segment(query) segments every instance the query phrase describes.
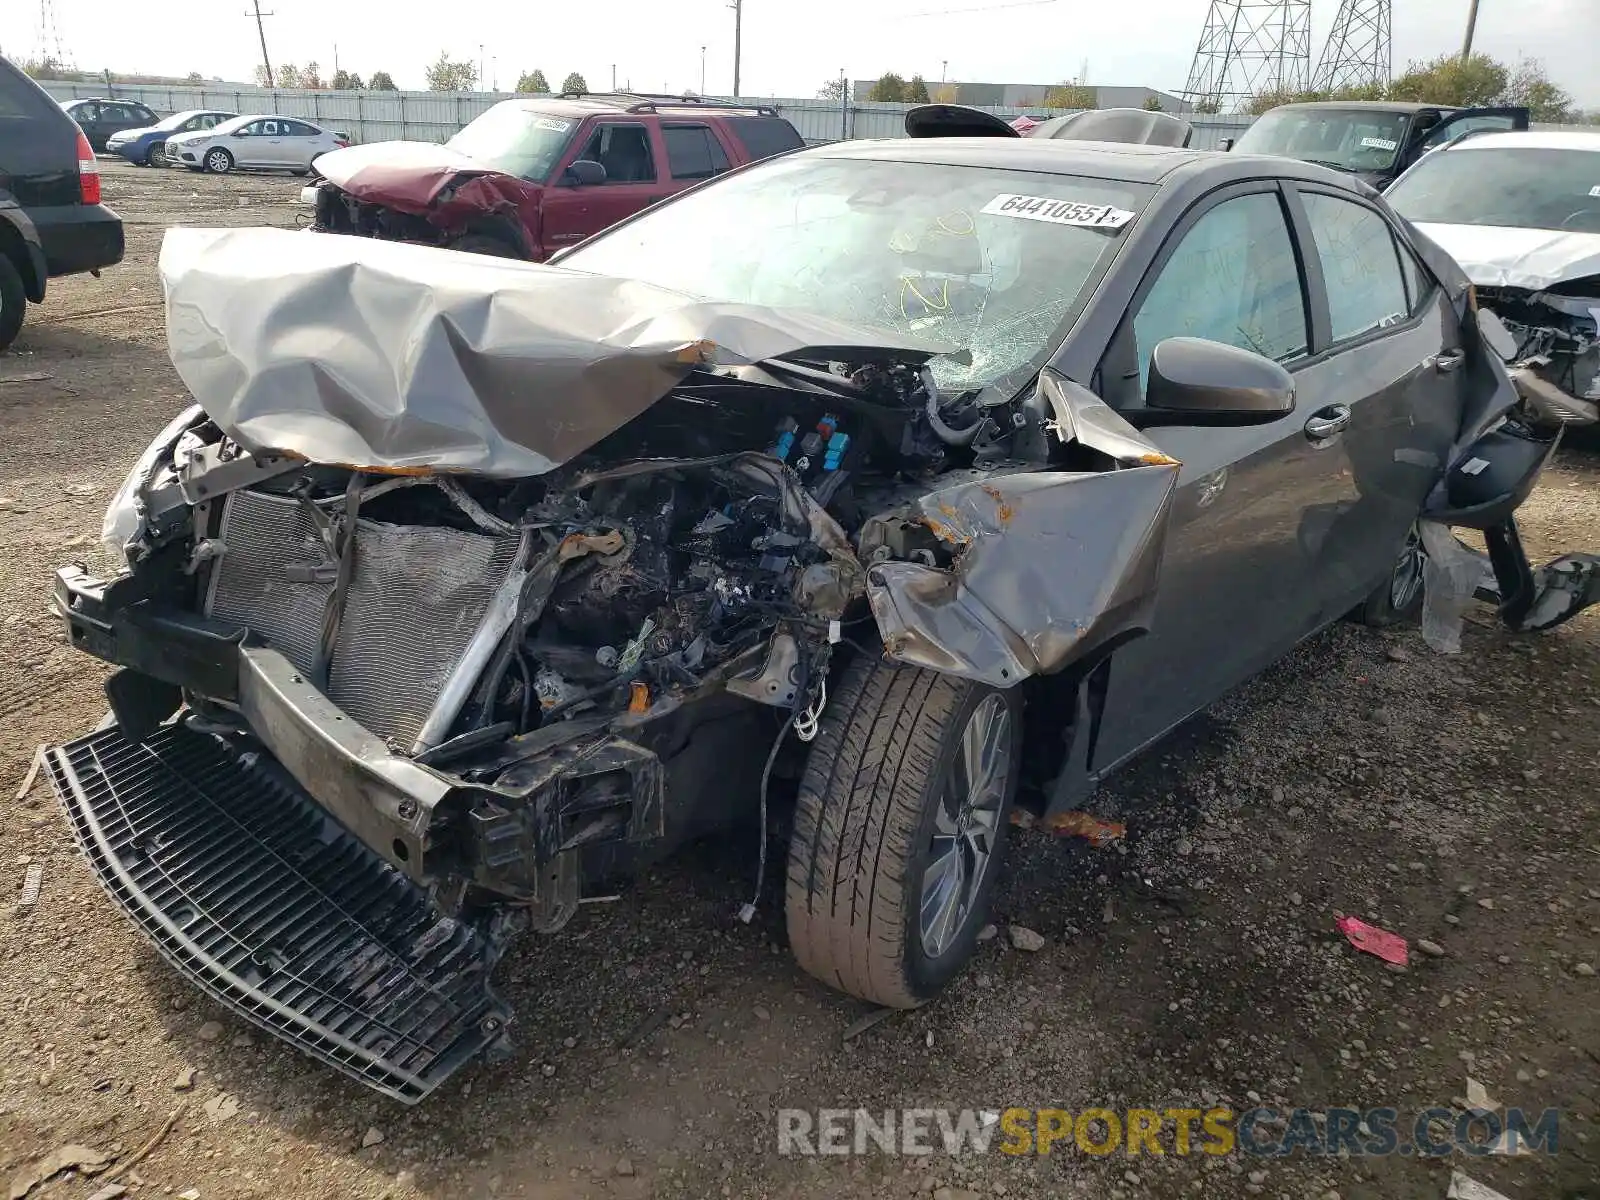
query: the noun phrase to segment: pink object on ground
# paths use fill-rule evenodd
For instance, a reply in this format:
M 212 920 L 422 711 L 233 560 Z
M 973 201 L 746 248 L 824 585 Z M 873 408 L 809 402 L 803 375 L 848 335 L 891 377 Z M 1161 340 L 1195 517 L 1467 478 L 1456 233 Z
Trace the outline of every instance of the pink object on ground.
M 1408 961 L 1408 946 L 1404 938 L 1366 923 L 1357 918 L 1347 916 L 1336 919 L 1335 925 L 1355 948 L 1397 965 L 1406 965 Z

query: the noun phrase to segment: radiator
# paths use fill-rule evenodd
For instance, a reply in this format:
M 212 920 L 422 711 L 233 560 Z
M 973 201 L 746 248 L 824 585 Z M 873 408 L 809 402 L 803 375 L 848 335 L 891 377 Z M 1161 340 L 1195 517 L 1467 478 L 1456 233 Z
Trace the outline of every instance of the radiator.
M 354 544 L 354 569 L 335 639 L 327 683 L 327 696 L 366 729 L 403 749 L 409 750 L 516 563 L 519 541 L 436 527 L 404 526 L 359 519 Z M 332 582 L 302 582 L 287 577 L 290 565 L 318 563 L 326 558 L 314 522 L 297 499 L 240 489 L 226 497 L 220 540 L 226 548 L 212 575 L 205 611 L 215 618 L 243 624 L 309 674 L 315 666 L 324 613 L 334 591 Z

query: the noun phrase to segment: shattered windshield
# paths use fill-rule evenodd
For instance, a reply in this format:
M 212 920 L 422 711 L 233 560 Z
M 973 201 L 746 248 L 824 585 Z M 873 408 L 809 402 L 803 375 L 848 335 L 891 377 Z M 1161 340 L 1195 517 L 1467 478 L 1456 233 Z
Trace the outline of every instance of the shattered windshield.
M 1149 186 L 1102 179 L 940 164 L 802 156 L 782 159 L 740 173 L 652 211 L 591 241 L 560 260 L 563 267 L 642 280 L 706 299 L 799 309 L 855 324 L 931 338 L 970 351 L 970 358 L 939 357 L 932 364 L 939 387 L 949 390 L 1019 385 L 1045 362 L 1152 191 Z
M 1426 156 L 1385 195 L 1396 210 L 1413 222 L 1540 229 L 1600 234 L 1600 152 L 1543 148 L 1484 148 L 1440 151 Z
M 524 102 L 509 101 L 500 103 L 475 119 L 447 141 L 448 147 L 503 172 L 536 182 L 544 182 L 554 169 L 579 124 L 577 119 L 550 114 Z
M 1406 113 L 1364 109 L 1298 108 L 1266 112 L 1240 137 L 1235 148 L 1238 152 L 1285 156 L 1354 172 L 1380 172 L 1390 169 L 1405 139 L 1410 118 Z

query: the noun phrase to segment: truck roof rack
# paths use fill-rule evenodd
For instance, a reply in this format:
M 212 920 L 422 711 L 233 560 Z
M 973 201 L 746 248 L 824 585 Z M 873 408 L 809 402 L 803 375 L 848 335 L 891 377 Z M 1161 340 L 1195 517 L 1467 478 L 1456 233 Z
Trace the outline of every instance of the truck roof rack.
M 656 112 L 659 107 L 692 107 L 742 110 L 765 116 L 778 116 L 775 106 L 696 96 L 685 96 L 666 93 L 622 92 L 592 92 L 570 91 L 561 93 L 556 98 L 574 100 L 591 100 L 614 103 L 630 113 Z

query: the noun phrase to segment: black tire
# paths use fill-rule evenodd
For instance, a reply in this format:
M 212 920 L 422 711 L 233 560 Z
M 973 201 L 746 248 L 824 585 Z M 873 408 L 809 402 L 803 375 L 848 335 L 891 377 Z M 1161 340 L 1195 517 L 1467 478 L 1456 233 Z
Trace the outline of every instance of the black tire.
M 1424 597 L 1422 581 L 1423 554 L 1417 533 L 1413 530 L 1409 535 L 1398 559 L 1390 574 L 1363 602 L 1353 614 L 1360 623 L 1372 628 L 1388 628 L 1416 620 L 1420 614 Z
M 166 156 L 166 143 L 158 142 L 151 145 L 146 156 L 146 165 L 153 168 L 164 169 L 169 165 Z
M 225 174 L 233 170 L 235 161 L 231 153 L 224 148 L 217 147 L 203 153 L 202 162 L 203 170 L 208 173 Z
M 515 258 L 523 257 L 517 249 L 509 243 L 499 238 L 481 234 L 466 234 L 449 243 L 447 248 L 466 253 L 473 253 L 496 257 Z
M 304 178 L 310 174 L 309 169 L 291 169 L 291 176 Z
M 27 306 L 27 298 L 23 280 L 16 264 L 8 255 L 0 252 L 0 352 L 4 351 L 13 343 L 23 324 Z
M 973 955 L 1004 850 L 1020 752 L 1021 718 L 1019 696 L 926 670 L 897 666 L 881 660 L 859 659 L 846 668 L 825 711 L 800 784 L 788 861 L 786 915 L 792 951 L 801 968 L 831 987 L 880 1005 L 909 1009 L 929 999 L 964 968 Z M 989 851 L 975 889 L 941 948 L 930 954 L 922 925 L 925 881 L 948 779 L 970 721 L 982 706 L 984 714 L 1004 713 L 1005 724 L 994 740 L 1006 755 Z

